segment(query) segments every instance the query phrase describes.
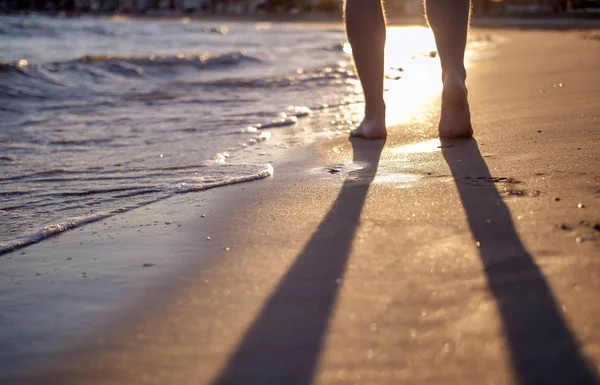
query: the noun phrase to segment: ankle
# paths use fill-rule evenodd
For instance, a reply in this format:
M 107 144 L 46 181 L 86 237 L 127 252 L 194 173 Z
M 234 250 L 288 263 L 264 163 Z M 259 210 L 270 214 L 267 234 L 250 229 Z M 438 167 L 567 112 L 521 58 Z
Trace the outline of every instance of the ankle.
M 460 84 L 464 86 L 466 81 L 466 72 L 464 68 L 457 70 L 444 70 L 442 74 L 442 81 L 444 85 L 455 85 Z
M 385 103 L 386 102 L 382 101 L 375 104 L 371 103 L 371 104 L 365 106 L 365 118 L 368 119 L 385 119 L 386 107 Z

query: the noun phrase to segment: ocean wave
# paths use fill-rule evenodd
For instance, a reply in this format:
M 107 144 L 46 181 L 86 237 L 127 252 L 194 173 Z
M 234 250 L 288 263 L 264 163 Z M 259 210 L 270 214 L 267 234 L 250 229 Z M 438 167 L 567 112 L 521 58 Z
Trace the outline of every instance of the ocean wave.
M 298 69 L 295 74 L 262 78 L 230 78 L 207 81 L 190 82 L 178 81 L 174 82 L 174 86 L 188 86 L 192 85 L 221 88 L 278 88 L 296 86 L 307 86 L 320 87 L 326 85 L 337 84 L 341 84 L 358 78 L 354 71 L 349 67 L 345 65 L 333 65 L 311 70 Z
M 24 72 L 24 68 L 28 65 L 28 61 L 22 59 L 22 60 L 11 62 L 0 61 L 0 73 L 3 72 L 20 72 L 20 73 Z
M 42 37 L 67 38 L 74 33 L 89 35 L 101 38 L 129 35 L 131 30 L 115 23 L 100 23 L 96 20 L 91 19 L 75 18 L 67 20 L 60 20 L 52 18 L 11 17 L 4 16 L 0 21 L 0 35 L 22 37 Z M 226 26 L 204 25 L 196 22 L 191 23 L 183 18 L 183 23 L 172 25 L 172 30 L 179 30 L 183 33 L 227 35 L 231 30 Z M 144 32 L 152 34 L 155 31 L 146 31 L 143 29 L 137 29 L 134 33 L 144 34 Z
M 299 118 L 302 118 L 310 115 L 312 111 L 306 107 L 294 107 L 289 111 L 284 113 L 280 113 L 278 118 L 268 121 L 252 125 L 245 129 L 248 133 L 258 129 L 279 128 L 283 127 L 292 126 L 296 124 Z
M 163 200 L 178 194 L 194 192 L 266 178 L 273 175 L 273 167 L 269 164 L 214 164 L 194 167 L 172 168 L 153 170 L 152 177 L 156 176 L 156 172 L 170 171 L 163 176 L 171 175 L 173 170 L 180 169 L 192 171 L 201 168 L 203 173 L 199 175 L 191 172 L 187 175 L 181 175 L 162 182 L 153 179 L 139 186 L 117 187 L 98 189 L 83 190 L 76 193 L 62 193 L 63 196 L 71 196 L 79 198 L 95 195 L 104 195 L 116 192 L 131 191 L 124 194 L 113 195 L 112 198 L 118 203 L 118 199 L 138 197 L 135 203 L 111 209 L 58 220 L 33 231 L 28 232 L 11 239 L 0 242 L 0 255 L 13 251 L 19 248 L 39 242 L 49 237 L 79 226 L 142 207 L 155 202 Z M 66 170 L 51 170 L 49 175 L 62 174 Z M 77 203 L 77 206 L 67 207 L 71 209 L 78 207 L 89 207 L 89 204 Z M 55 213 L 62 211 L 59 207 L 51 206 L 51 210 Z M 9 210 L 1 208 L 0 215 L 7 214 Z M 129 176 L 123 175 L 121 179 L 130 180 Z M 9 196 L 11 192 L 7 191 L 4 195 Z M 18 195 L 25 192 L 13 192 Z
M 235 65 L 247 62 L 262 62 L 260 58 L 249 55 L 241 51 L 237 51 L 224 54 L 213 54 L 209 53 L 191 54 L 186 53 L 168 54 L 154 54 L 142 56 L 101 55 L 85 55 L 75 61 L 84 64 L 94 64 L 107 63 L 111 64 L 118 63 L 122 64 L 126 63 L 141 66 L 192 66 L 201 69 Z
M 60 31 L 50 27 L 46 24 L 30 20 L 24 20 L 19 18 L 12 20 L 7 20 L 4 18 L 5 22 L 0 27 L 0 35 L 24 37 L 35 37 L 39 36 L 50 37 L 57 37 Z
M 74 83 L 66 79 L 62 79 L 51 71 L 48 71 L 41 67 L 30 65 L 27 60 L 22 59 L 15 62 L 4 62 L 0 61 L 0 98 L 5 97 L 9 98 L 9 102 L 19 103 L 17 98 L 23 98 L 46 99 L 53 97 L 58 97 L 65 88 L 73 87 Z
M 90 66 L 101 68 L 108 72 L 126 76 L 140 76 L 144 74 L 143 67 L 170 67 L 187 66 L 199 69 L 216 69 L 249 63 L 259 63 L 263 60 L 255 56 L 250 55 L 242 51 L 236 51 L 223 54 L 203 53 L 152 54 L 140 56 L 118 55 L 85 55 L 77 59 L 43 64 L 30 64 L 27 60 L 23 59 L 12 62 L 0 61 L 0 72 L 15 72 L 32 75 L 34 70 L 40 71 L 44 70 L 53 74 L 80 70 Z
M 128 85 L 122 81 L 146 80 L 152 78 L 157 81 L 162 81 L 166 78 L 178 76 L 177 69 L 205 70 L 217 71 L 250 63 L 261 63 L 261 59 L 241 51 L 222 54 L 205 53 L 195 54 L 186 53 L 170 54 L 157 54 L 142 56 L 114 55 L 86 55 L 74 60 L 41 64 L 32 64 L 24 59 L 13 62 L 0 61 L 0 98 L 27 98 L 56 100 L 63 96 L 76 100 L 89 99 L 94 95 L 101 96 L 111 92 L 121 95 L 123 90 Z M 75 89 L 86 93 L 81 96 L 75 93 Z

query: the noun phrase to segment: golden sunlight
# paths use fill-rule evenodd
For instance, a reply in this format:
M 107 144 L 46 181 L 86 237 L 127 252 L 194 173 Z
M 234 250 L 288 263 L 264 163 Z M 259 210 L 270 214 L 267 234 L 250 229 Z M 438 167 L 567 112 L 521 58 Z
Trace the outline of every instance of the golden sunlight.
M 385 96 L 387 107 L 387 123 L 391 125 L 403 123 L 413 120 L 423 120 L 425 112 L 424 106 L 441 92 L 442 88 L 441 79 L 441 71 L 433 34 L 429 28 L 421 27 L 388 28 L 385 55 L 386 68 L 385 73 L 386 77 L 385 86 L 387 91 Z
M 428 153 L 440 151 L 441 145 L 440 139 L 434 139 L 402 146 L 400 147 L 393 148 L 390 150 L 398 154 L 411 154 Z
M 435 111 L 428 108 L 430 103 L 442 92 L 441 71 L 440 64 L 434 37 L 430 28 L 415 26 L 413 27 L 388 27 L 385 51 L 385 97 L 387 108 L 386 120 L 388 125 L 395 125 L 412 121 L 421 122 L 428 120 Z M 363 105 L 357 105 L 349 109 L 357 116 L 361 116 Z M 350 44 L 346 43 L 343 47 L 344 52 L 350 55 L 352 51 Z M 468 66 L 470 52 L 468 49 L 465 53 L 465 66 Z M 356 82 L 356 92 L 361 93 L 360 83 Z

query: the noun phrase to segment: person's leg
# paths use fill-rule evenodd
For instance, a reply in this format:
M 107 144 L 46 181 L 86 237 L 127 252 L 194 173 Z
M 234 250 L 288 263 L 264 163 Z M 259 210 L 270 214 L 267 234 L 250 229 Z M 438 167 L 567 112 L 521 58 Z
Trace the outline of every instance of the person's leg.
M 372 139 L 386 138 L 385 113 L 385 104 L 383 98 L 384 60 L 384 50 L 386 35 L 386 26 L 381 0 L 346 0 L 345 5 L 345 20 L 347 36 L 351 45 L 356 68 L 363 90 L 365 98 L 365 115 L 364 119 L 358 128 L 352 131 L 351 135 Z
M 470 0 L 426 0 L 426 13 L 429 24 L 434 34 L 441 62 L 443 86 L 441 115 L 439 127 L 440 137 L 467 137 L 472 136 L 473 132 L 471 124 L 470 113 L 467 97 L 467 90 L 465 85 L 466 73 L 464 65 L 464 56 L 470 13 Z

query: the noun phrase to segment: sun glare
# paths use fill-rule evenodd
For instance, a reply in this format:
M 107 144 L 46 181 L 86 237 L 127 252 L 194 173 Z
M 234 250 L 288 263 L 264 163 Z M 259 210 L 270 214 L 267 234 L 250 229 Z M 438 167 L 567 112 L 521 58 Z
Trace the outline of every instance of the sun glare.
M 405 123 L 422 123 L 431 122 L 432 114 L 437 114 L 437 110 L 431 104 L 440 94 L 442 90 L 441 67 L 434 36 L 432 30 L 426 27 L 416 26 L 412 27 L 388 27 L 385 51 L 385 78 L 384 82 L 385 98 L 387 108 L 386 122 L 388 126 L 397 125 Z M 473 50 L 466 48 L 464 60 L 465 67 L 469 68 L 472 60 L 474 59 Z M 364 105 L 355 105 L 349 109 L 360 121 L 362 117 Z M 346 54 L 351 55 L 352 49 L 349 43 L 344 43 L 343 50 Z M 362 90 L 358 80 L 356 84 L 355 93 L 361 94 Z M 430 128 L 421 125 L 423 130 L 426 131 Z M 470 42 L 467 46 L 471 46 L 474 42 Z
M 426 121 L 432 112 L 427 109 L 428 103 L 438 95 L 442 89 L 440 64 L 434 37 L 430 28 L 416 26 L 414 27 L 388 27 L 385 51 L 385 97 L 387 108 L 387 115 L 386 120 L 389 125 L 395 125 L 412 121 Z M 352 54 L 352 49 L 349 43 L 343 45 L 343 51 L 348 54 Z M 359 116 L 362 112 L 362 107 L 356 106 L 355 110 Z M 361 92 L 360 84 L 356 82 L 357 92 Z
M 405 27 L 393 28 L 388 29 L 385 51 L 386 75 L 385 87 L 387 91 L 385 97 L 388 108 L 386 119 L 389 125 L 405 123 L 412 120 L 424 120 L 426 113 L 424 106 L 441 92 L 442 87 L 441 80 L 441 71 L 434 38 L 431 29 L 422 27 Z

